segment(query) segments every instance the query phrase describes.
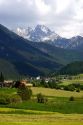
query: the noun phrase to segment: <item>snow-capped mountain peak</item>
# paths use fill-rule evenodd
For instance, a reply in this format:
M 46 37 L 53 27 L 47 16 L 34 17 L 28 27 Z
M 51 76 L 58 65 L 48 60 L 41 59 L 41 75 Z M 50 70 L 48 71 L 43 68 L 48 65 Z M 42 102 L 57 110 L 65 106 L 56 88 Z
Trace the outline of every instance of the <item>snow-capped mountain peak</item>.
M 46 34 L 53 32 L 49 29 L 49 28 L 44 25 L 38 25 L 35 27 L 35 31 L 40 31 Z
M 33 29 L 29 27 L 27 28 L 22 28 L 18 27 L 14 32 L 15 32 L 19 35 L 25 38 L 34 42 L 46 42 L 50 40 L 51 41 L 52 39 L 52 41 L 57 39 L 59 36 L 60 35 L 58 35 L 53 31 L 50 30 L 47 26 L 43 25 L 38 25 Z
M 40 27 L 42 31 L 42 32 L 47 33 L 48 33 L 48 28 L 43 25 L 43 26 Z
M 29 39 L 30 35 L 33 30 L 31 27 L 26 28 L 18 27 L 14 30 L 13 30 L 16 34 L 23 37 L 27 39 Z
M 49 28 L 44 25 L 37 25 L 31 35 L 31 39 L 34 41 L 39 42 L 47 42 L 48 40 L 52 40 L 53 42 L 53 40 L 58 38 L 60 36 L 58 35 L 54 32 L 49 29 Z
M 60 36 L 53 31 L 48 28 L 47 26 L 43 25 L 37 25 L 33 30 L 31 27 L 25 28 L 18 27 L 16 30 L 12 30 L 20 36 L 25 37 L 23 38 L 30 40 L 28 41 L 39 42 L 45 42 L 52 45 L 60 48 L 71 49 L 75 48 L 83 44 L 83 38 L 82 34 L 81 36 L 75 36 L 69 39 L 60 37 Z
M 16 29 L 16 33 L 20 36 L 24 36 L 26 32 L 27 31 L 23 28 L 19 27 Z

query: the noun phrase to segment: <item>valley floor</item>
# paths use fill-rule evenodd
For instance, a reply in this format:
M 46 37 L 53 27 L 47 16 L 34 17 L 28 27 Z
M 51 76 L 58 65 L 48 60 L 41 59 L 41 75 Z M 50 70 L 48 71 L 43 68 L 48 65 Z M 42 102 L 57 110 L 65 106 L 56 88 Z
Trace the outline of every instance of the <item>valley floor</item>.
M 0 114 L 0 125 L 12 125 L 10 124 L 15 125 L 83 125 L 83 114 L 63 114 L 50 112 L 46 112 L 40 111 L 42 112 L 33 111 L 33 114 L 26 114 L 28 115 L 22 114 L 6 114 L 7 112 L 4 114 Z M 7 111 L 11 109 L 6 109 L 6 107 L 4 111 L 4 107 L 3 109 L 2 107 L 4 113 L 5 110 L 6 112 Z M 12 111 L 14 110 L 12 109 L 10 110 Z
M 83 91 L 79 92 L 81 93 L 72 92 L 61 90 L 50 89 L 42 88 L 37 88 L 32 87 L 33 95 L 32 100 L 28 101 L 29 102 L 24 102 L 21 104 L 16 104 L 4 105 L 0 105 L 0 125 L 83 125 Z M 45 104 L 38 104 L 35 99 L 36 99 L 36 94 L 40 92 L 47 96 L 48 100 L 49 101 Z M 16 89 L 12 89 L 2 88 L 4 89 L 0 89 L 0 93 L 3 94 L 3 92 L 7 93 L 11 93 L 12 94 L 16 93 Z M 69 98 L 73 95 L 75 97 L 75 101 L 69 101 Z

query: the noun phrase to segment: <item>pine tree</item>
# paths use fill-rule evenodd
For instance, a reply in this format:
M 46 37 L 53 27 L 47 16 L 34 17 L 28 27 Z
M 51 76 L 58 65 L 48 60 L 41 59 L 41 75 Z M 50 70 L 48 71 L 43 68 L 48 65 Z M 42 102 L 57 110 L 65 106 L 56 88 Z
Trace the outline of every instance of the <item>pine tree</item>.
M 2 72 L 1 71 L 0 78 L 0 82 L 4 82 L 4 77 Z

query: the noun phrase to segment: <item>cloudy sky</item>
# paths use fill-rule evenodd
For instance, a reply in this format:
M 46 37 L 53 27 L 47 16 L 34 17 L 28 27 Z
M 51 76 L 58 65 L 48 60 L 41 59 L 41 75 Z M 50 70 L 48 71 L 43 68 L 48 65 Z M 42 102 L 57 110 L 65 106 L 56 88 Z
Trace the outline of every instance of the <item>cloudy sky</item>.
M 49 27 L 50 28 L 52 28 L 55 32 L 64 37 L 68 37 L 66 38 L 73 37 L 71 36 L 82 34 L 83 36 L 83 0 L 0 0 L 0 23 L 12 29 L 18 26 L 28 27 L 29 26 L 33 27 L 37 25 L 38 24 L 43 24 Z

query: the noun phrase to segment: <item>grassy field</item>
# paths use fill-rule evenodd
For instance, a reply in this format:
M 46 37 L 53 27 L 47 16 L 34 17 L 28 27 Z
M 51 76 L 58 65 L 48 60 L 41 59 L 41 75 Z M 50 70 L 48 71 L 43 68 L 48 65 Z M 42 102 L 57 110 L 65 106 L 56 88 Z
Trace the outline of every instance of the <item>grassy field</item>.
M 47 96 L 56 97 L 68 97 L 72 96 L 77 97 L 83 97 L 83 91 L 80 91 L 80 93 L 73 91 L 75 92 L 69 91 L 59 90 L 47 88 L 37 87 L 31 87 L 34 97 L 35 96 L 39 93 L 41 93 Z M 0 94 L 5 94 L 3 93 L 7 94 L 11 94 L 9 95 L 14 94 L 16 93 L 16 89 L 14 88 L 10 89 L 12 88 L 0 88 Z
M 12 108 L 19 109 L 31 110 L 42 111 L 57 112 L 65 114 L 66 114 L 70 113 L 68 114 L 74 113 L 83 114 L 83 91 L 79 92 L 81 93 L 76 92 L 72 92 L 61 90 L 50 89 L 46 88 L 42 88 L 32 87 L 33 95 L 32 99 L 29 101 L 24 102 L 20 103 L 12 104 L 13 103 L 6 105 L 0 105 L 2 107 Z M 37 103 L 36 96 L 39 92 L 40 94 L 40 92 L 46 96 L 48 100 L 48 102 L 43 104 L 39 103 Z M 2 94 L 3 90 L 6 94 L 10 93 L 11 95 L 15 93 L 16 93 L 16 89 L 12 89 L 14 90 L 12 92 L 11 89 L 1 89 L 0 93 L 1 92 Z M 75 99 L 75 101 L 69 101 L 69 99 L 72 95 Z
M 48 122 L 40 122 L 42 123 L 38 122 L 26 122 L 28 123 L 25 122 L 21 123 L 23 122 L 19 123 L 21 122 L 17 123 L 19 122 L 13 123 L 3 123 L 5 122 L 0 123 L 0 125 L 12 125 L 10 124 L 15 125 L 83 125 L 83 123 L 77 122 L 70 122 L 66 123 L 61 121 L 57 122 L 50 122 L 52 123 Z M 60 124 L 60 122 L 61 122 L 61 123 Z
M 79 83 L 79 84 L 83 85 L 83 79 L 74 79 L 70 80 L 63 80 L 61 84 L 63 85 L 67 85 L 75 83 Z
M 33 95 L 32 99 L 29 101 L 21 103 L 5 105 L 0 105 L 0 125 L 35 125 L 82 125 L 83 123 L 83 94 L 82 90 L 80 93 L 75 92 L 71 92 L 62 90 L 57 90 L 53 89 L 32 87 Z M 46 96 L 48 98 L 48 102 L 44 104 L 37 103 L 36 99 L 36 95 L 40 92 Z M 1 89 L 0 90 L 0 94 L 4 94 L 3 93 L 7 94 L 11 94 L 11 95 L 16 93 L 16 89 L 11 89 L 3 88 Z M 75 101 L 69 101 L 69 97 L 71 96 L 73 96 L 75 97 Z
M 26 110 L 26 111 L 24 109 L 24 112 L 27 112 L 28 113 L 27 115 L 23 114 L 20 114 L 19 109 L 17 114 L 17 109 L 2 108 L 1 110 L 3 113 L 4 114 L 0 114 L 0 125 L 11 125 L 9 124 L 16 125 L 82 125 L 83 123 L 83 115 L 81 114 L 67 114 L 66 115 L 64 114 L 58 113 L 38 111 L 33 110 L 35 111 Z M 33 114 L 29 114 L 31 111 L 32 113 Z M 13 112 L 12 114 L 10 113 Z
M 62 79 L 62 81 L 61 85 L 66 85 L 64 86 L 75 83 L 79 83 L 79 84 L 83 85 L 83 74 L 79 74 L 79 75 L 74 76 L 70 76 L 73 78 L 69 79 Z
M 16 93 L 16 89 L 14 88 L 0 88 L 0 94 L 11 94 L 9 95 L 14 94 Z
M 13 122 L 15 123 L 11 122 L 13 123 L 9 122 L 5 123 L 6 122 L 1 122 L 0 125 L 12 125 L 10 124 L 15 125 L 83 125 L 83 122 L 65 122 L 59 121 L 57 122 L 50 122 L 52 123 L 48 122 Z
M 39 87 L 41 88 L 36 87 L 32 87 L 33 95 L 36 95 L 41 92 L 43 94 L 47 96 L 58 97 L 68 97 L 72 96 L 77 97 L 83 97 L 83 91 L 80 92 L 80 93 L 68 91 L 60 90 L 53 89 L 45 88 Z

